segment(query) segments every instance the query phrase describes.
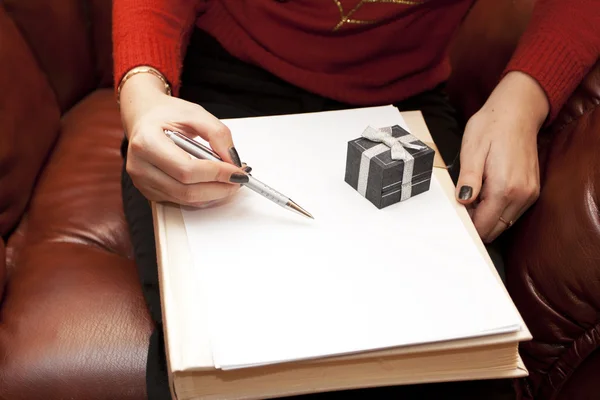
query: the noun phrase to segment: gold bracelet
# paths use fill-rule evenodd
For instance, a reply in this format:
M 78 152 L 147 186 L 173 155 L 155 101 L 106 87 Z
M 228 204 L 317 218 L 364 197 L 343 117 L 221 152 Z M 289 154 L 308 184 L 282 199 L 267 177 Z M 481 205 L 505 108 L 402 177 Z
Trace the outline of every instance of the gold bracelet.
M 167 95 L 171 96 L 171 87 L 162 73 L 161 73 L 156 69 L 152 67 L 146 66 L 140 66 L 131 69 L 124 75 L 119 84 L 117 91 L 117 104 L 120 104 L 120 96 L 122 88 L 126 81 L 136 74 L 143 73 L 149 73 L 159 78 L 163 82 L 165 89 Z

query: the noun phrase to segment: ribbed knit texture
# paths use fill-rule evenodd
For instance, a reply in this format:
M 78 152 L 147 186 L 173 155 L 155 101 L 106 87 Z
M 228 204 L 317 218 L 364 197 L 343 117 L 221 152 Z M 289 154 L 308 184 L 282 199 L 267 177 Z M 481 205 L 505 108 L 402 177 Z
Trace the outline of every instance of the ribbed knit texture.
M 113 3 L 113 26 L 115 87 L 127 70 L 139 65 L 150 65 L 161 71 L 172 85 L 174 94 L 178 96 L 183 58 L 189 34 L 195 25 L 214 36 L 230 53 L 244 61 L 257 65 L 291 83 L 320 95 L 355 105 L 371 105 L 391 103 L 431 88 L 448 78 L 450 70 L 446 52 L 449 39 L 471 5 L 472 0 L 441 2 L 439 7 L 433 9 L 433 3 L 426 5 L 407 5 L 384 2 L 367 3 L 350 16 L 353 21 L 380 21 L 374 24 L 344 23 L 339 30 L 334 29 L 341 15 L 335 0 L 314 0 L 314 6 L 307 6 L 305 2 L 277 2 L 273 0 L 118 0 Z M 575 87 L 598 58 L 600 51 L 600 16 L 598 0 L 537 0 L 530 23 L 504 73 L 518 69 L 529 74 L 541 84 L 550 101 L 549 122 L 553 119 Z M 345 14 L 357 3 L 340 0 Z
M 266 44 L 249 38 L 247 27 L 236 23 L 238 7 L 222 0 L 212 2 L 204 15 L 198 19 L 197 26 L 219 40 L 222 46 L 236 57 L 249 63 L 258 65 L 284 80 L 303 89 L 344 103 L 368 106 L 394 103 L 432 88 L 447 79 L 451 70 L 450 64 L 443 51 L 454 25 L 450 21 L 461 18 L 461 12 L 450 15 L 445 22 L 438 24 L 439 34 L 429 36 L 422 31 L 440 16 L 436 13 L 427 13 L 421 9 L 405 6 L 407 23 L 413 24 L 407 37 L 421 37 L 420 42 L 390 40 L 401 34 L 401 29 L 385 27 L 352 37 L 332 35 L 329 28 L 322 39 L 289 26 L 281 33 L 264 29 L 254 29 L 251 33 L 255 36 L 264 34 Z M 454 7 L 460 11 L 470 2 L 458 0 Z M 276 20 L 271 23 L 272 29 L 277 26 L 287 25 L 287 21 Z M 333 10 L 332 21 L 339 17 L 339 11 Z M 422 13 L 427 15 L 425 20 L 419 20 Z M 281 51 L 265 51 L 267 47 Z M 373 44 L 390 42 L 387 46 Z M 398 5 L 393 4 L 392 9 L 398 9 Z M 310 22 L 310 16 L 302 16 Z M 355 60 L 364 60 L 360 64 Z
M 550 110 L 546 123 L 552 122 L 570 95 L 585 75 L 600 57 L 600 0 L 572 0 L 568 2 L 561 0 L 538 0 L 526 32 L 522 36 L 517 48 L 505 70 L 503 75 L 511 71 L 522 71 L 534 77 L 545 91 L 550 103 Z
M 197 0 L 116 0 L 113 3 L 113 28 L 112 33 L 113 47 L 115 90 L 125 73 L 136 66 L 147 65 L 155 68 L 163 73 L 171 86 L 175 97 L 178 93 L 180 82 L 180 74 L 184 52 L 190 30 L 200 9 Z

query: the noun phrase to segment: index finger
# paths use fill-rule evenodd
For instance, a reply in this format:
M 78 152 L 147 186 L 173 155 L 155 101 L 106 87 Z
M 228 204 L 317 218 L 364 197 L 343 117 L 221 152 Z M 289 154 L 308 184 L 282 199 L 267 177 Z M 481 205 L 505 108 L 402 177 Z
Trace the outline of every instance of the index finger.
M 186 120 L 185 124 L 200 137 L 208 142 L 213 150 L 225 161 L 241 167 L 241 162 L 233 141 L 230 129 L 217 118 L 202 107 L 194 103 L 190 103 L 191 110 L 186 113 Z

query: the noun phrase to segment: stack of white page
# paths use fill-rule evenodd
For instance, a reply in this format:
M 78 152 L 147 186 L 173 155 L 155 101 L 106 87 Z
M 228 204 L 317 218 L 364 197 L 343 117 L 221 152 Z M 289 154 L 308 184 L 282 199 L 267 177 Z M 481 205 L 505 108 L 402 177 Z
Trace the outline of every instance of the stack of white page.
M 434 175 L 428 192 L 379 210 L 344 181 L 347 142 L 358 137 L 367 126 L 382 127 L 397 124 L 409 130 L 397 109 L 389 106 L 308 114 L 226 120 L 241 158 L 251 166 L 255 177 L 291 198 L 316 217 L 313 221 L 286 210 L 243 187 L 229 202 L 207 209 L 184 209 L 183 214 L 194 265 L 192 280 L 204 298 L 207 316 L 204 326 L 208 330 L 215 368 L 229 369 L 502 333 L 520 330 L 521 319 L 487 264 Z

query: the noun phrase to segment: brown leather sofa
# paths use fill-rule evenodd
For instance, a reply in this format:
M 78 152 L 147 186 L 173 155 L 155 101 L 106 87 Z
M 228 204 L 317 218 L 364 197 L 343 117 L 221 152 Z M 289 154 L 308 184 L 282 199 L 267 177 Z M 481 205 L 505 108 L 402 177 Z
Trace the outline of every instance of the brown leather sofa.
M 120 198 L 120 144 L 123 133 L 111 86 L 110 0 L 0 0 L 0 297 L 0 399 L 7 400 L 129 400 L 145 398 L 145 356 L 151 325 L 138 284 Z M 598 205 L 600 190 L 600 68 L 598 64 L 576 90 L 554 124 L 540 135 L 540 155 L 543 187 L 539 201 L 506 235 L 508 288 L 535 338 L 520 349 L 531 376 L 516 383 L 522 397 L 577 400 L 600 398 L 600 213 Z M 467 18 L 452 47 L 454 71 L 449 87 L 453 101 L 466 119 L 482 104 L 513 50 L 531 12 L 532 0 L 480 0 Z

